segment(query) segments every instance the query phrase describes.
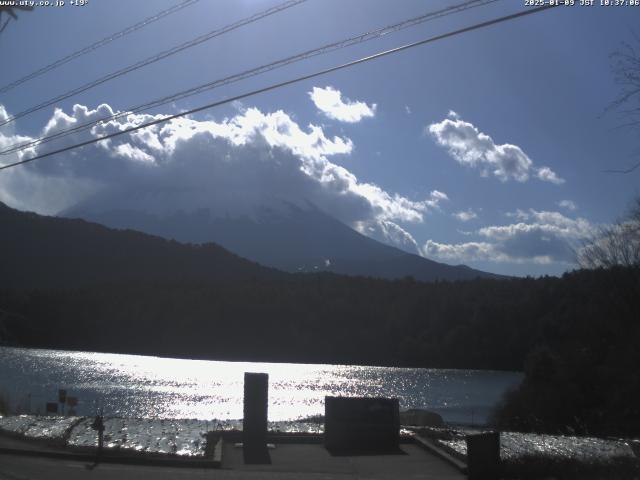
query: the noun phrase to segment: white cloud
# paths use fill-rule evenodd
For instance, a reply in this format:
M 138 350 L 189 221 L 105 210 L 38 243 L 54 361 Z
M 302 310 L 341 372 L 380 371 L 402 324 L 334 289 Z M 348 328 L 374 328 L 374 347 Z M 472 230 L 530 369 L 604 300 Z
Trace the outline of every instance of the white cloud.
M 437 205 L 440 202 L 444 200 L 449 200 L 448 196 L 443 192 L 437 190 L 433 190 L 430 194 L 430 199 L 432 203 Z
M 128 143 L 124 143 L 116 146 L 114 154 L 121 156 L 134 160 L 144 162 L 149 162 L 153 163 L 155 161 L 154 157 L 139 148 L 135 147 Z
M 328 117 L 332 119 L 344 122 L 353 123 L 359 122 L 366 117 L 373 117 L 377 107 L 375 103 L 370 106 L 363 102 L 359 101 L 352 101 L 346 97 L 343 99 L 340 91 L 329 86 L 325 88 L 314 87 L 309 94 L 316 107 Z
M 383 219 L 373 221 L 362 221 L 354 223 L 354 228 L 362 234 L 378 240 L 385 243 L 391 244 L 406 251 L 419 254 L 421 253 L 419 245 L 413 236 L 399 225 L 391 221 L 387 221 Z
M 528 213 L 524 212 L 520 212 L 529 223 L 519 222 L 519 223 L 502 226 L 490 226 L 479 229 L 478 232 L 482 236 L 496 240 L 504 240 L 512 238 L 519 234 L 525 234 L 533 232 L 539 232 L 553 236 L 569 239 L 576 239 L 583 238 L 592 233 L 593 229 L 592 225 L 584 218 L 572 219 L 565 216 L 561 212 L 539 211 L 530 209 Z
M 561 178 L 553 171 L 548 167 L 542 167 L 538 169 L 536 174 L 538 179 L 559 185 L 564 184 L 565 180 Z
M 549 168 L 545 167 L 535 170 L 533 166 L 533 162 L 525 152 L 518 146 L 510 144 L 496 144 L 490 136 L 482 132 L 472 124 L 461 119 L 456 112 L 450 111 L 447 118 L 440 122 L 429 125 L 426 130 L 435 140 L 437 144 L 447 149 L 450 156 L 463 165 L 480 168 L 482 176 L 493 175 L 502 181 L 515 180 L 523 183 L 528 180 L 532 171 L 536 171 L 537 177 L 541 180 L 559 184 L 565 182 Z
M 507 261 L 508 257 L 496 249 L 495 245 L 487 242 L 468 242 L 456 244 L 451 244 L 439 243 L 432 240 L 428 240 L 425 245 L 424 252 L 426 256 L 433 257 L 446 261 L 450 261 L 459 263 L 466 261 Z
M 505 216 L 509 218 L 515 218 L 521 220 L 526 220 L 528 219 L 530 215 L 528 212 L 521 209 L 517 209 L 517 210 L 513 212 L 509 212 L 505 213 Z
M 13 133 L 13 129 L 14 123 L 10 123 L 0 127 L 0 134 L 5 135 L 9 135 Z M 4 122 L 10 118 L 9 114 L 4 106 L 0 104 L 0 122 Z
M 577 210 L 577 204 L 574 202 L 570 200 L 562 200 L 557 203 L 558 206 L 565 209 L 570 211 L 574 211 Z
M 530 210 L 526 211 L 519 210 L 510 216 L 519 218 L 520 222 L 506 225 L 485 226 L 475 232 L 483 240 L 453 244 L 440 243 L 430 240 L 423 247 L 424 255 L 455 262 L 474 261 L 512 262 L 519 263 L 528 262 L 546 264 L 555 262 L 569 264 L 574 261 L 574 252 L 581 239 L 588 237 L 595 231 L 595 227 L 584 218 L 569 218 L 559 212 Z
M 410 115 L 411 113 L 412 115 L 412 111 L 411 108 L 407 105 L 405 105 L 405 112 Z
M 472 210 L 473 209 L 469 209 L 464 211 L 459 211 L 453 214 L 454 217 L 459 220 L 465 222 L 475 219 L 478 217 L 477 213 Z
M 354 146 L 350 139 L 338 136 L 328 137 L 320 126 L 310 125 L 303 128 L 282 111 L 264 113 L 255 108 L 247 108 L 233 117 L 219 121 L 182 118 L 75 150 L 67 155 L 58 155 L 3 172 L 0 176 L 0 200 L 18 208 L 54 214 L 82 202 L 87 207 L 140 210 L 150 213 L 168 213 L 206 208 L 219 215 L 249 215 L 254 207 L 273 201 L 287 201 L 303 207 L 310 202 L 344 222 L 372 236 L 414 252 L 419 252 L 416 241 L 400 224 L 423 223 L 425 214 L 436 209 L 449 197 L 444 193 L 434 189 L 426 199 L 416 200 L 383 189 L 374 183 L 362 181 L 351 172 L 329 158 L 349 154 Z M 76 104 L 69 115 L 57 109 L 41 133 L 51 132 L 113 114 L 112 109 L 104 103 L 94 110 Z M 161 116 L 129 114 L 64 139 L 65 144 L 80 142 L 105 134 L 123 130 Z M 0 161 L 8 162 L 58 148 L 61 144 L 53 142 Z M 13 144 L 21 136 L 0 134 L 0 148 Z

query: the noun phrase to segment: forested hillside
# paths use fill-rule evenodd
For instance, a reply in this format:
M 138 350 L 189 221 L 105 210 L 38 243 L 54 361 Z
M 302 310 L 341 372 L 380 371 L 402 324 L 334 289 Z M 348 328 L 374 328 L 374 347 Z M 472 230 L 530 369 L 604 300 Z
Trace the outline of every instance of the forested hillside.
M 485 279 L 423 283 L 409 277 L 394 281 L 330 274 L 289 274 L 268 269 L 238 257 L 215 245 L 184 245 L 130 231 L 116 231 L 85 222 L 31 216 L 21 229 L 10 222 L 14 211 L 5 211 L 0 262 L 0 343 L 19 346 L 147 354 L 196 358 L 459 368 L 525 370 L 523 387 L 509 395 L 495 420 L 505 428 L 609 434 L 640 432 L 637 399 L 640 394 L 640 320 L 640 269 L 636 267 L 581 270 L 558 277 Z
M 613 361 L 638 339 L 640 276 L 636 268 L 573 272 L 561 278 L 519 279 L 424 283 L 411 280 L 389 281 L 346 277 L 330 274 L 282 276 L 276 279 L 250 279 L 217 281 L 133 282 L 108 283 L 75 289 L 3 290 L 0 294 L 0 303 L 11 316 L 5 316 L 5 327 L 13 342 L 30 346 L 81 349 L 210 358 L 326 362 L 522 370 L 527 353 L 535 347 L 567 348 L 598 359 Z

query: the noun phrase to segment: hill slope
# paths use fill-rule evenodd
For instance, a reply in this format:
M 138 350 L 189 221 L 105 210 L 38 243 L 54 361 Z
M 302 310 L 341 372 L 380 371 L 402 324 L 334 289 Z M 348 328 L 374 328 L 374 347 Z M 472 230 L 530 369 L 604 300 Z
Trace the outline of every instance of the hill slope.
M 453 266 L 433 261 L 382 243 L 359 233 L 322 211 L 310 205 L 306 208 L 284 203 L 273 207 L 262 207 L 249 216 L 214 216 L 207 208 L 190 213 L 181 212 L 163 216 L 150 214 L 132 210 L 110 210 L 106 211 L 78 208 L 66 212 L 64 216 L 85 218 L 115 228 L 128 228 L 179 241 L 197 243 L 214 242 L 241 256 L 268 266 L 291 272 L 315 272 L 319 271 L 393 279 L 409 276 L 421 281 L 450 280 L 467 280 L 477 278 L 495 278 L 499 276 L 462 266 Z
M 115 230 L 96 224 L 76 219 L 63 219 L 14 210 L 0 202 L 0 224 L 3 230 L 0 239 L 0 287 L 20 288 L 81 286 L 90 283 L 132 280 L 136 281 L 227 280 L 246 278 L 267 278 L 284 274 L 238 257 L 216 244 L 186 245 L 131 230 Z

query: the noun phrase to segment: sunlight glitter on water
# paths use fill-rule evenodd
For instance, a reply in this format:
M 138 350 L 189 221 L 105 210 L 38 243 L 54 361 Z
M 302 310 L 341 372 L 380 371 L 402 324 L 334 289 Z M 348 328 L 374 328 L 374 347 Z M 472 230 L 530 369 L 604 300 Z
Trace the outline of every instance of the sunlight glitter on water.
M 263 372 L 269 374 L 269 420 L 274 421 L 291 420 L 323 413 L 325 395 L 398 397 L 402 408 L 427 408 L 442 414 L 448 421 L 465 421 L 473 410 L 477 422 L 497 402 L 504 391 L 520 382 L 522 374 L 514 372 L 502 372 L 325 365 L 190 360 L 131 355 L 6 348 L 0 348 L 0 391 L 6 391 L 17 405 L 29 395 L 30 410 L 37 412 L 47 402 L 56 401 L 58 388 L 64 388 L 79 399 L 75 414 L 92 415 L 99 409 L 112 416 L 150 418 L 238 419 L 242 417 L 244 372 Z

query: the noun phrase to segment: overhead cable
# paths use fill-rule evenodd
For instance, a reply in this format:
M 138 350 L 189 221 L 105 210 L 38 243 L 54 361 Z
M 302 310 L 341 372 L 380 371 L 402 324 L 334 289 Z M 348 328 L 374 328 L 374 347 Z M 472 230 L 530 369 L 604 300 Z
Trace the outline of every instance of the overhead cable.
M 400 22 L 354 36 L 272 62 L 229 76 L 211 81 L 191 88 L 132 107 L 116 113 L 59 131 L 53 134 L 35 139 L 25 143 L 16 144 L 0 151 L 0 155 L 5 155 L 30 148 L 86 130 L 98 124 L 123 118 L 130 114 L 142 112 L 216 88 L 227 85 L 277 69 L 304 60 L 385 36 L 391 33 L 462 11 L 496 2 L 500 0 L 468 0 L 468 1 L 438 10 L 429 12 Z
M 151 24 L 163 18 L 179 11 L 198 2 L 200 0 L 185 0 L 185 1 L 159 12 L 152 16 L 148 17 L 141 21 L 124 29 L 110 35 L 92 44 L 78 50 L 44 66 L 4 86 L 0 87 L 0 94 L 4 93 L 32 79 L 42 75 L 63 65 L 81 56 L 91 52 L 125 36 Z
M 34 112 L 41 110 L 47 107 L 112 80 L 178 53 L 249 24 L 256 22 L 264 18 L 305 2 L 308 0 L 289 0 L 283 3 L 221 28 L 212 31 L 140 61 L 99 78 L 95 80 L 73 89 L 20 112 L 0 122 L 0 126 L 5 125 Z
M 321 70 L 302 76 L 267 86 L 222 100 L 214 102 L 172 115 L 167 116 L 119 131 L 42 154 L 6 165 L 0 166 L 0 170 L 4 170 L 45 158 L 81 147 L 153 126 L 165 123 L 175 119 L 183 117 L 209 109 L 280 88 L 334 72 L 420 46 L 494 25 L 544 11 L 557 6 L 554 4 L 548 4 L 543 6 L 529 9 L 512 14 L 476 24 L 463 28 L 387 50 L 339 65 Z

